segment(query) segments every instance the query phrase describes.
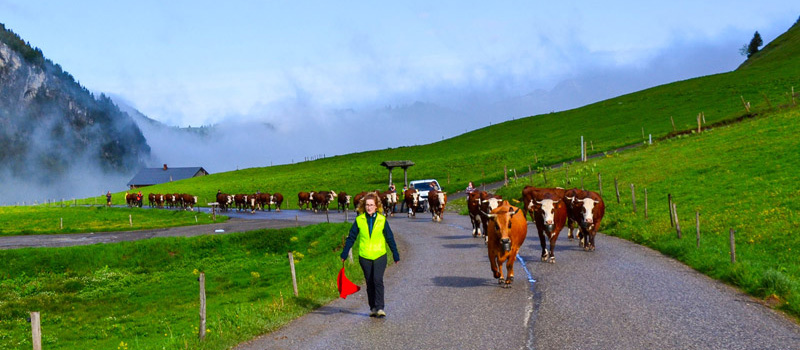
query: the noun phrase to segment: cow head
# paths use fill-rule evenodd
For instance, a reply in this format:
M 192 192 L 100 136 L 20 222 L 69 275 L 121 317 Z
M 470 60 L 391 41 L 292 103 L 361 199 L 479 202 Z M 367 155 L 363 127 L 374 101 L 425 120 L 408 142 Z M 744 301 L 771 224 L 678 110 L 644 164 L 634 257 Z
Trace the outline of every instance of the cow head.
M 536 212 L 541 214 L 545 229 L 548 233 L 552 234 L 555 228 L 554 220 L 556 207 L 561 200 L 555 200 L 547 198 L 540 201 L 538 200 L 532 200 L 532 207 L 530 204 L 528 208 L 532 208 Z
M 489 225 L 493 225 L 498 237 L 499 237 L 500 243 L 504 252 L 511 252 L 511 238 L 510 234 L 512 227 L 512 217 L 520 211 L 520 208 L 516 208 L 509 205 L 508 202 L 504 202 L 503 205 L 497 208 L 487 215 L 489 219 Z
M 582 199 L 573 199 L 572 204 L 574 210 L 581 215 L 582 220 L 579 224 L 583 227 L 587 229 L 591 229 L 592 225 L 594 225 L 594 209 L 596 204 L 601 201 L 590 198 L 584 198 Z
M 345 197 L 346 199 L 345 204 L 348 205 L 349 205 L 352 197 L 351 195 L 346 195 Z

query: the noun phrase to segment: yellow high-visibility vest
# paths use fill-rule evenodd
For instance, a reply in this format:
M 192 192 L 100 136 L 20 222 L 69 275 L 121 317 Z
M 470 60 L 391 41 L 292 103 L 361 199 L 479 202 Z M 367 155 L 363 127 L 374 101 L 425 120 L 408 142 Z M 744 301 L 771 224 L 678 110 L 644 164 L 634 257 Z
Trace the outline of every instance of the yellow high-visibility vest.
M 367 221 L 366 214 L 362 214 L 357 217 L 356 220 L 359 230 L 359 235 L 358 239 L 359 245 L 359 256 L 363 257 L 367 259 L 374 260 L 386 254 L 386 240 L 383 232 L 386 219 L 382 214 L 377 213 L 373 227 L 372 234 L 370 235 Z

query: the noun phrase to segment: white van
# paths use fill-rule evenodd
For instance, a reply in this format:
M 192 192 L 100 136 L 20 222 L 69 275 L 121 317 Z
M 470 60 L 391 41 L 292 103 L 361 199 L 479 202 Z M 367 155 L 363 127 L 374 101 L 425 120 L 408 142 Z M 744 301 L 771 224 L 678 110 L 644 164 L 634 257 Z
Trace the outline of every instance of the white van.
M 431 183 L 434 183 L 437 188 L 436 189 L 441 191 L 441 187 L 436 179 L 426 179 L 422 180 L 416 180 L 409 182 L 409 188 L 417 189 L 420 195 L 419 202 L 419 211 L 423 212 L 428 210 L 428 194 L 431 189 Z

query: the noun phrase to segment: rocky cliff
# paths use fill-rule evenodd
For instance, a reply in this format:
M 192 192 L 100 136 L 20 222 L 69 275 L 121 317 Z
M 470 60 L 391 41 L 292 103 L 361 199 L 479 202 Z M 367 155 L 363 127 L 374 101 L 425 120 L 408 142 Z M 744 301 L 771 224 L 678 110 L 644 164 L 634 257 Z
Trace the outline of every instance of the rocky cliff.
M 88 165 L 108 174 L 129 174 L 138 169 L 149 156 L 150 150 L 141 131 L 128 114 L 124 113 L 105 95 L 95 96 L 75 81 L 71 75 L 43 56 L 40 50 L 33 48 L 0 23 L 0 166 L 0 178 L 11 177 L 31 182 L 49 183 L 68 173 L 77 167 L 84 168 Z

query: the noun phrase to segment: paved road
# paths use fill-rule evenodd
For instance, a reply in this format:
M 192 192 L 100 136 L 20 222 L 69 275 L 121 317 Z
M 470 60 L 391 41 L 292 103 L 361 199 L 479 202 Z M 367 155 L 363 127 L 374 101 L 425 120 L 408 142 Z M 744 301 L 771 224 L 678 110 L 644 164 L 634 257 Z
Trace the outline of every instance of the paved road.
M 500 289 L 492 278 L 484 243 L 470 235 L 468 218 L 449 214 L 443 223 L 433 224 L 426 215 L 414 220 L 399 218 L 389 220 L 401 244 L 401 263 L 386 270 L 387 319 L 368 318 L 365 293 L 360 292 L 344 300 L 340 299 L 302 317 L 277 331 L 240 345 L 240 349 L 511 349 L 800 349 L 800 326 L 731 287 L 710 279 L 659 253 L 626 241 L 603 235 L 598 235 L 598 249 L 592 253 L 581 251 L 575 243 L 560 238 L 556 265 L 536 261 L 541 252 L 533 225 L 520 254 L 536 282 L 528 282 L 520 262 L 515 269 L 516 281 L 512 289 Z
M 614 349 L 800 349 L 800 326 L 733 288 L 712 280 L 657 252 L 616 238 L 599 235 L 597 251 L 590 253 L 584 252 L 562 234 L 556 252 L 557 264 L 539 263 L 540 249 L 534 227 L 529 224 L 529 235 L 520 254 L 536 282 L 528 282 L 521 261 L 516 266 L 516 280 L 512 289 L 501 289 L 492 277 L 484 244 L 470 234 L 468 218 L 448 213 L 443 223 L 431 223 L 429 215 L 421 214 L 415 220 L 401 216 L 389 220 L 398 238 L 402 260 L 398 265 L 389 267 L 386 277 L 387 319 L 368 318 L 365 291 L 360 292 L 345 300 L 339 299 L 296 320 L 279 330 L 240 345 L 237 349 L 374 349 Z M 268 227 L 282 227 L 328 221 L 344 221 L 343 214 L 312 214 L 308 212 L 285 211 L 281 213 L 233 214 L 229 222 L 212 225 L 132 232 L 11 237 L 0 238 L 0 247 L 33 246 L 63 246 L 171 236 L 210 234 L 219 229 L 229 232 Z

